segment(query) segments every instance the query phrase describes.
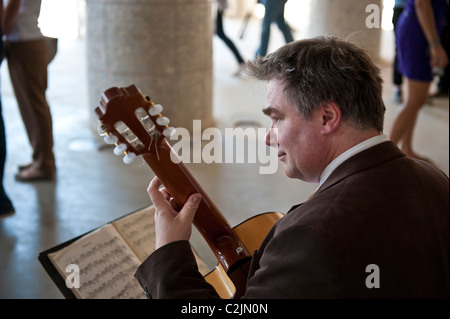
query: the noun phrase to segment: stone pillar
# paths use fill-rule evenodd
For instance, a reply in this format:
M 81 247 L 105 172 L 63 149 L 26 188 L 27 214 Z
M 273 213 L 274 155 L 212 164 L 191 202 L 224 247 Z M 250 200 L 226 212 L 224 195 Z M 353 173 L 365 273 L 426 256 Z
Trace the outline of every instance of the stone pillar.
M 102 92 L 113 86 L 125 87 L 134 84 L 141 90 L 144 95 L 149 95 L 155 102 L 163 105 L 164 109 L 163 114 L 171 120 L 171 126 L 182 127 L 192 131 L 192 119 L 202 120 L 202 128 L 213 125 L 212 102 L 212 27 L 211 0 L 86 0 L 87 22 L 87 40 L 88 92 L 93 124 L 97 126 L 97 120 L 93 109 L 98 105 Z
M 349 40 L 361 46 L 366 49 L 371 57 L 376 61 L 379 59 L 380 52 L 381 32 L 382 0 L 310 0 L 310 21 L 307 36 L 312 37 L 320 35 L 330 35 Z M 374 25 L 369 23 L 369 28 L 366 23 L 368 17 L 370 22 L 378 22 L 372 20 L 372 16 L 376 18 L 377 14 L 370 8 L 378 8 L 379 28 L 370 28 Z M 369 10 L 366 12 L 367 5 Z

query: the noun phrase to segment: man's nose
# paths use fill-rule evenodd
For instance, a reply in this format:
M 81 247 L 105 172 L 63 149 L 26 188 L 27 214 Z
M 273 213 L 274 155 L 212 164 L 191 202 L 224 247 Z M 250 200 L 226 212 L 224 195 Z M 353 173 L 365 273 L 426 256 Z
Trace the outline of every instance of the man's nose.
M 278 143 L 277 138 L 278 134 L 278 129 L 276 128 L 270 127 L 267 131 L 266 135 L 265 136 L 265 144 L 268 146 L 277 147 Z

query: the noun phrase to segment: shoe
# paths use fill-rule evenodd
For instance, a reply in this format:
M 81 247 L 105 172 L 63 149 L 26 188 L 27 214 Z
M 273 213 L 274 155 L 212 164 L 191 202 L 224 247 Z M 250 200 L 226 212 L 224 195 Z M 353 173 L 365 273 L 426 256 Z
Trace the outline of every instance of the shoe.
M 1 220 L 14 214 L 15 212 L 14 208 L 9 209 L 4 211 L 0 211 L 0 220 Z
M 24 182 L 45 181 L 49 181 L 53 180 L 54 174 L 52 173 L 43 172 L 30 167 L 20 170 L 15 176 L 16 181 Z
M 3 190 L 3 194 L 0 194 L 1 201 L 0 202 L 0 220 L 9 216 L 13 215 L 15 212 L 14 208 L 10 200 Z
M 449 97 L 449 93 L 448 91 L 440 90 L 430 96 L 433 98 L 447 98 Z
M 402 91 L 400 90 L 395 90 L 394 93 L 393 99 L 395 103 L 400 104 L 404 101 L 403 100 Z

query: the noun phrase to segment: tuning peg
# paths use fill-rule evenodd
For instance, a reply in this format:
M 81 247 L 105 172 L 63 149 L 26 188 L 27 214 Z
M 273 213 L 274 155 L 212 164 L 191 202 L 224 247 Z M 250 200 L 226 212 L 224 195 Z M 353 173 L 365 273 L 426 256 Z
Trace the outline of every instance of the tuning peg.
M 106 128 L 103 124 L 99 121 L 97 125 L 97 130 L 99 135 L 101 136 L 105 136 L 106 134 L 107 129 Z
M 124 156 L 123 161 L 125 164 L 129 164 L 133 162 L 135 160 L 136 156 L 136 154 L 131 152 L 128 153 Z
M 106 135 L 104 138 L 105 143 L 110 144 L 114 144 L 118 142 L 118 138 L 114 135 L 110 134 L 106 132 L 105 131 Z
M 160 104 L 156 104 L 154 105 L 149 109 L 149 113 L 151 116 L 155 116 L 161 113 L 163 109 L 162 105 Z
M 113 151 L 115 155 L 119 156 L 123 154 L 126 151 L 127 147 L 125 144 L 119 143 L 121 144 L 117 144 Z
M 169 137 L 175 133 L 176 131 L 177 130 L 173 127 L 169 127 L 163 130 L 163 134 L 165 137 Z
M 158 117 L 156 120 L 157 124 L 161 126 L 168 125 L 170 122 L 169 118 L 165 117 Z

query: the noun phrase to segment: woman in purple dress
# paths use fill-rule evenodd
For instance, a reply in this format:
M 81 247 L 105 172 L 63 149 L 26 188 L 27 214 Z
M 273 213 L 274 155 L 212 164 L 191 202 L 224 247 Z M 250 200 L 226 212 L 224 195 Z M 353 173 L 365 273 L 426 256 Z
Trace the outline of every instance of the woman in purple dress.
M 441 44 L 439 35 L 442 30 L 445 23 L 445 9 L 448 4 L 448 0 L 408 0 L 404 11 L 398 21 L 396 33 L 399 63 L 398 67 L 400 71 L 406 79 L 408 91 L 407 99 L 403 107 L 394 122 L 390 136 L 391 140 L 401 145 L 402 151 L 407 155 L 416 158 L 422 158 L 412 150 L 412 137 L 418 113 L 427 100 L 429 88 L 434 76 L 432 71 L 442 69 L 448 64 L 448 58 L 444 49 Z

